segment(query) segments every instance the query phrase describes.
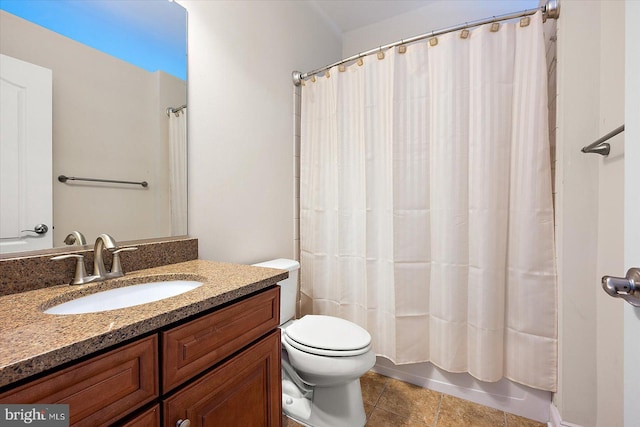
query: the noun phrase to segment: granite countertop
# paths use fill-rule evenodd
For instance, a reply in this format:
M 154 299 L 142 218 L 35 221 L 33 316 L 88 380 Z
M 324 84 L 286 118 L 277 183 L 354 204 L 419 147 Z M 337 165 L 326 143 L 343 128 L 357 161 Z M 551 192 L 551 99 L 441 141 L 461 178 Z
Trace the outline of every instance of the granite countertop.
M 59 285 L 0 297 L 0 387 L 17 381 L 160 328 L 270 286 L 287 277 L 288 273 L 282 270 L 200 260 L 195 260 L 132 272 L 121 278 L 83 285 Z M 44 314 L 43 310 L 83 295 L 123 286 L 151 281 L 180 279 L 202 281 L 204 285 L 183 294 L 147 304 L 104 312 L 72 315 L 56 315 Z

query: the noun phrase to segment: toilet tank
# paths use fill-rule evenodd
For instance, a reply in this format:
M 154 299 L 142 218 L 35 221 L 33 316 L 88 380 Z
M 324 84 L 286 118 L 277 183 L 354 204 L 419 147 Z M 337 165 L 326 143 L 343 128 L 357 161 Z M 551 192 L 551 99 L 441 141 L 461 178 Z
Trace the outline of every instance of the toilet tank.
M 297 295 L 298 272 L 300 265 L 297 261 L 286 259 L 276 259 L 255 264 L 252 266 L 264 267 L 285 270 L 289 270 L 289 276 L 287 279 L 277 282 L 281 289 L 280 290 L 280 323 L 281 325 L 294 318 L 296 313 Z

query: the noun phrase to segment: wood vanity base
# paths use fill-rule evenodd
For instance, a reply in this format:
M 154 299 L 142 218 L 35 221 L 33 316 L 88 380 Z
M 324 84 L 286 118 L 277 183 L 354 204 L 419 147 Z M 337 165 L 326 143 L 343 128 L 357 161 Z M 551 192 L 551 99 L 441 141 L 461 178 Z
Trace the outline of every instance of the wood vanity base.
M 62 403 L 70 405 L 70 426 L 106 426 L 114 424 L 128 426 L 175 426 L 177 421 L 189 419 L 192 427 L 207 426 L 281 426 L 281 353 L 279 325 L 279 286 L 273 286 L 208 314 L 195 316 L 184 323 L 158 332 L 0 394 L 0 403 Z

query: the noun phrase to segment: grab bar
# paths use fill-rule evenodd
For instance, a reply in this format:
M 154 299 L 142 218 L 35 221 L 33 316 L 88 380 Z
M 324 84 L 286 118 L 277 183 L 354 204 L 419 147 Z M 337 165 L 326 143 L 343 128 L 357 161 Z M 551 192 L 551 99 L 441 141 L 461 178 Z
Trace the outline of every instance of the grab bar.
M 68 177 L 64 175 L 60 175 L 58 178 L 59 181 L 65 183 L 69 180 L 73 181 L 74 180 L 82 181 L 99 182 L 112 183 L 127 184 L 140 185 L 143 187 L 149 186 L 147 181 L 136 182 L 130 181 L 115 180 L 103 179 L 86 178 L 76 177 Z
M 173 113 L 178 117 L 180 112 L 184 110 L 188 106 L 185 104 L 178 107 L 169 107 L 166 109 L 166 113 L 169 118 L 171 114 L 172 113 Z
M 605 156 L 609 155 L 610 151 L 610 144 L 605 142 L 606 141 L 624 131 L 625 126 L 624 124 L 612 131 L 595 141 L 591 144 L 582 148 L 582 153 L 595 153 L 600 155 Z

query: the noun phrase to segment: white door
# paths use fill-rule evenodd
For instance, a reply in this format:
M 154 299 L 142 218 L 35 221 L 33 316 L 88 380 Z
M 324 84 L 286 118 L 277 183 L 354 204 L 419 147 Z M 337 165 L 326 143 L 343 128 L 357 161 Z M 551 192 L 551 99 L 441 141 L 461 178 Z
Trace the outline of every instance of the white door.
M 51 248 L 52 243 L 52 71 L 48 69 L 4 55 L 0 55 L 0 254 L 12 252 Z
M 640 19 L 640 2 L 633 0 L 626 0 L 626 7 L 625 27 L 626 37 L 625 53 L 626 59 L 625 82 L 625 216 L 625 268 L 640 267 L 640 50 L 636 44 L 640 37 L 640 28 L 637 24 Z M 625 303 L 624 366 L 624 427 L 640 427 L 640 410 L 638 406 L 638 396 L 640 396 L 640 309 Z

